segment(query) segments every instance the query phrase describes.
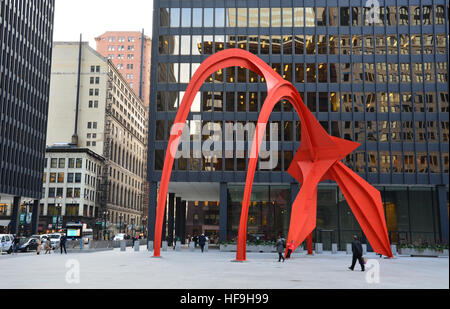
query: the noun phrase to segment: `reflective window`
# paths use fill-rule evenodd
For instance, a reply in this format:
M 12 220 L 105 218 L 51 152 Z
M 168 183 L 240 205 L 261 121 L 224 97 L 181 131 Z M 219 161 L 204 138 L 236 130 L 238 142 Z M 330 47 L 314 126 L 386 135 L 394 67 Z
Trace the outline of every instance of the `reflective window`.
M 260 27 L 270 27 L 270 9 L 268 8 L 261 8 L 260 11 Z
M 387 41 L 388 53 L 390 55 L 397 55 L 398 53 L 398 40 L 396 35 L 391 35 L 387 37 Z
M 364 38 L 364 48 L 365 52 L 364 53 L 368 55 L 373 55 L 375 52 L 375 48 L 374 39 L 373 35 L 365 35 Z
M 394 6 L 388 6 L 390 7 L 386 7 L 386 15 L 387 25 L 390 26 L 396 26 L 397 24 L 397 20 L 396 7 Z
M 248 15 L 249 19 L 248 20 L 248 26 L 251 27 L 258 27 L 259 25 L 259 15 L 258 8 L 249 8 Z
M 281 27 L 281 17 L 282 19 L 281 12 L 281 8 L 272 8 L 271 11 L 271 27 Z
M 338 8 L 336 7 L 329 7 L 329 25 L 334 27 L 338 26 L 338 19 L 339 21 L 338 12 Z
M 406 6 L 401 6 L 403 7 L 399 7 L 399 25 L 409 25 L 409 14 L 408 7 Z
M 293 25 L 293 8 L 289 7 L 287 8 L 283 8 L 283 27 L 292 27 Z
M 437 5 L 435 11 L 435 18 L 436 24 L 440 24 L 441 25 L 445 24 L 445 10 L 444 6 L 440 5 Z
M 214 9 L 212 8 L 205 8 L 204 11 L 204 25 L 202 25 L 206 28 L 209 28 L 214 26 Z
M 169 25 L 169 16 L 168 9 L 164 8 L 163 8 L 161 9 L 160 10 L 160 26 L 163 27 L 168 27 Z
M 436 67 L 437 65 L 437 74 L 438 78 L 437 82 L 440 83 L 448 83 L 448 78 L 447 63 L 445 62 L 437 62 Z
M 238 27 L 247 27 L 247 8 L 239 8 L 237 9 L 238 15 Z
M 191 53 L 191 36 L 187 35 L 182 35 L 181 38 L 180 43 L 181 41 L 181 50 L 180 54 L 183 55 L 190 55 Z
M 431 5 L 427 5 L 422 7 L 422 12 L 423 24 L 426 25 L 432 25 L 433 23 L 433 8 Z
M 410 6 L 410 10 L 412 15 L 411 22 L 412 25 L 421 25 L 421 12 L 420 7 L 416 6 Z
M 326 8 L 322 7 L 317 7 L 317 26 L 327 26 L 327 12 Z
M 303 10 L 305 10 L 305 27 L 315 27 L 316 23 L 315 9 L 311 7 L 307 7 Z
M 302 8 L 295 7 L 293 13 L 294 11 L 294 27 L 304 27 L 304 9 Z
M 340 7 L 340 25 L 343 26 L 349 26 L 350 24 L 350 8 L 348 7 Z
M 225 25 L 225 9 L 223 8 L 216 8 L 215 11 L 215 26 L 218 27 L 224 27 Z
M 411 46 L 412 54 L 422 54 L 422 36 L 417 34 L 415 34 L 411 36 Z
M 436 34 L 436 53 L 439 54 L 445 54 L 447 51 L 446 47 L 447 43 L 446 36 L 443 34 Z
M 170 13 L 170 27 L 175 28 L 180 27 L 180 9 L 178 8 L 171 8 Z
M 181 11 L 181 26 L 184 27 L 191 27 L 191 16 L 192 12 L 191 8 L 182 8 Z
M 400 54 L 409 54 L 409 47 L 410 42 L 409 41 L 410 37 L 409 36 L 405 34 L 401 34 L 399 37 L 400 41 Z
M 226 25 L 229 27 L 236 27 L 236 19 L 237 17 L 236 8 L 227 8 L 226 11 Z

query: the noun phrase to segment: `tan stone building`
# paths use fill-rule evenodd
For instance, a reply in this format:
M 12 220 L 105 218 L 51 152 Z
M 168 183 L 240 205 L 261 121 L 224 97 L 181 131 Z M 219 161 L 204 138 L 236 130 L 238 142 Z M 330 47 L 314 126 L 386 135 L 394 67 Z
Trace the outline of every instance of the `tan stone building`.
M 51 146 L 56 144 L 67 143 L 92 150 L 106 159 L 99 191 L 102 193 L 100 213 L 108 212 L 109 229 L 111 233 L 122 232 L 132 234 L 139 232 L 144 218 L 144 209 L 143 200 L 146 176 L 147 148 L 147 109 L 114 64 L 90 47 L 88 43 L 68 42 L 55 42 L 53 51 L 47 145 Z

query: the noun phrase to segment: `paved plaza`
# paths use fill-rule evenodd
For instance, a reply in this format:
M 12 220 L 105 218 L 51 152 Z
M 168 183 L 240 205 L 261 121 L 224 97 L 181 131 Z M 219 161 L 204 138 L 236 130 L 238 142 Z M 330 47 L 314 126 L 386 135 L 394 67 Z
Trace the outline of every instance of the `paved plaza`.
M 199 251 L 191 252 L 187 249 L 177 252 L 170 250 L 162 253 L 163 258 L 154 258 L 142 247 L 140 252 L 135 252 L 129 247 L 125 253 L 119 250 L 90 253 L 74 253 L 67 255 L 54 254 L 37 256 L 31 253 L 12 256 L 0 256 L 0 289 L 99 289 L 243 289 L 401 289 L 449 289 L 449 261 L 448 257 L 434 258 L 398 257 L 394 259 L 381 259 L 371 254 L 365 256 L 379 262 L 379 283 L 368 283 L 369 272 L 361 272 L 358 264 L 353 272 L 347 269 L 351 261 L 351 256 L 341 253 L 334 255 L 326 253 L 312 257 L 296 253 L 292 259 L 283 263 L 278 262 L 277 254 L 247 253 L 248 263 L 232 263 L 236 253 L 225 253 L 213 250 L 203 254 Z

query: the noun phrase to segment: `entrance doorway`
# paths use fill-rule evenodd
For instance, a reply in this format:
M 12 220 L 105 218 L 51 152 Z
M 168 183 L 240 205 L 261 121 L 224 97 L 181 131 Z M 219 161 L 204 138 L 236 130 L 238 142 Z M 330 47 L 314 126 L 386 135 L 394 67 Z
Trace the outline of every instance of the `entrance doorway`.
M 323 244 L 323 250 L 326 251 L 331 251 L 332 249 L 332 245 L 333 243 L 337 243 L 336 236 L 337 234 L 335 230 L 319 230 L 318 233 L 318 242 Z

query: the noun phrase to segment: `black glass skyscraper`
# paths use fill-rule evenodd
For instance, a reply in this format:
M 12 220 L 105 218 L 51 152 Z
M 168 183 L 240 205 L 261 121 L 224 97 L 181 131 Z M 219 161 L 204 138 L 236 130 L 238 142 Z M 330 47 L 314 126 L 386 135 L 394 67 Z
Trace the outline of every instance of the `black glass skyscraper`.
M 3 202 L 9 198 L 14 198 L 14 207 L 12 215 L 12 232 L 16 232 L 19 205 L 23 199 L 36 200 L 41 199 L 45 155 L 51 62 L 54 12 L 54 0 L 1 0 L 0 5 L 1 12 L 0 17 L 0 195 Z M 6 215 L 5 203 L 0 210 L 0 216 Z M 38 210 L 32 211 L 37 216 Z
M 353 0 L 246 0 L 172 0 L 155 1 L 153 42 L 151 100 L 149 130 L 149 177 L 154 196 L 160 179 L 171 126 L 190 79 L 200 64 L 212 54 L 228 48 L 240 48 L 258 55 L 284 78 L 295 85 L 306 104 L 330 135 L 359 142 L 361 146 L 343 162 L 381 191 L 390 236 L 393 243 L 448 242 L 449 104 L 448 81 L 448 1 L 391 0 L 379 1 L 380 7 L 366 7 L 367 1 Z M 249 238 L 273 239 L 280 233 L 287 234 L 291 205 L 299 190 L 298 184 L 286 172 L 300 143 L 300 122 L 289 103 L 279 102 L 270 120 L 279 126 L 278 166 L 271 170 L 257 170 L 249 218 Z M 223 241 L 237 236 L 249 152 L 235 148 L 234 155 L 230 157 L 200 157 L 181 158 L 175 162 L 169 201 L 177 197 L 187 201 L 199 201 L 215 194 L 220 216 L 220 234 Z M 267 94 L 266 86 L 259 76 L 245 69 L 234 67 L 219 71 L 206 80 L 193 106 L 189 120 L 192 135 L 205 127 L 225 132 L 226 125 L 255 123 Z M 318 223 L 314 238 L 328 248 L 334 242 L 344 246 L 360 229 L 338 187 L 333 183 L 324 183 L 318 189 Z M 151 201 L 149 217 L 154 217 L 155 201 Z

